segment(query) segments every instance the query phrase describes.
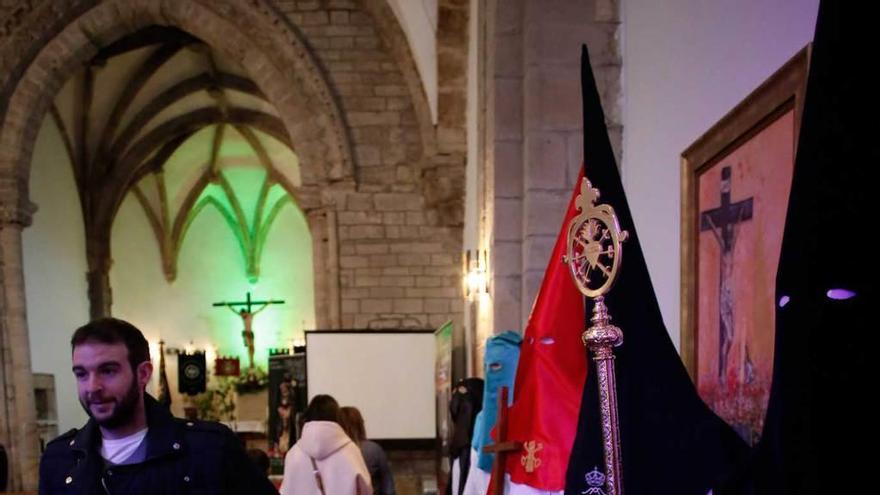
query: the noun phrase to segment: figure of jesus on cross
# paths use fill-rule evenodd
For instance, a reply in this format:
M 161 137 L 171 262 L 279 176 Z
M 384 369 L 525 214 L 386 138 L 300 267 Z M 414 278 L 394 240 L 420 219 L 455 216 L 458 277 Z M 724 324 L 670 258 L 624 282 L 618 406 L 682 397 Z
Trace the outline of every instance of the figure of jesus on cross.
M 732 171 L 731 166 L 726 166 L 721 169 L 720 200 L 721 206 L 700 213 L 700 231 L 711 231 L 719 244 L 720 250 L 719 307 L 719 344 L 718 377 L 721 384 L 727 384 L 727 372 L 728 357 L 734 340 L 734 303 L 734 250 L 738 225 L 753 218 L 753 198 L 747 198 L 737 202 L 731 201 Z
M 284 304 L 286 301 L 280 300 L 252 301 L 250 292 L 247 292 L 245 301 L 241 302 L 226 302 L 224 301 L 213 303 L 214 307 L 227 307 L 236 314 L 241 317 L 244 327 L 242 334 L 245 346 L 247 347 L 249 360 L 249 369 L 253 369 L 254 365 L 254 354 L 255 346 L 253 326 L 253 320 L 255 315 L 265 309 L 268 305 L 275 304 Z M 258 305 L 257 309 L 252 308 L 256 305 Z

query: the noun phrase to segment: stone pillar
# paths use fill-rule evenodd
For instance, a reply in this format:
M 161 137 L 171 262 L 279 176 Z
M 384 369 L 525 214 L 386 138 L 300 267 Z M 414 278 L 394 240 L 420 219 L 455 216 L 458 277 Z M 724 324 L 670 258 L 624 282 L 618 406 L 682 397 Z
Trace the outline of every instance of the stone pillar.
M 337 212 L 334 210 L 328 210 L 326 216 L 326 233 L 325 266 L 327 271 L 326 278 L 327 282 L 328 318 L 328 322 L 331 329 L 337 329 L 341 328 L 340 315 L 340 285 L 339 262 L 339 242 L 337 224 Z
M 468 25 L 470 12 L 470 0 L 439 0 L 437 5 L 438 11 L 437 42 L 438 88 L 438 115 L 437 136 L 438 148 L 441 153 L 458 152 L 463 154 L 466 150 L 466 135 L 465 131 L 467 88 Z
M 468 29 L 470 10 L 469 0 L 439 0 L 437 5 L 438 11 L 437 40 L 438 96 L 437 153 L 426 160 L 422 167 L 423 190 L 426 202 L 424 206 L 437 211 L 437 224 L 441 226 L 462 227 L 464 217 L 464 187 L 467 145 L 466 130 Z
M 25 189 L 19 181 L 0 180 L 0 242 L 0 366 L 0 439 L 9 451 L 10 467 L 10 482 L 12 490 L 37 491 L 39 454 L 38 450 L 33 376 L 31 368 L 29 338 L 26 315 L 21 233 L 23 228 L 30 225 L 35 206 L 18 192 Z
M 580 52 L 582 43 L 588 43 L 613 147 L 619 161 L 622 138 L 621 113 L 621 59 L 618 35 L 620 24 L 618 0 L 488 0 L 487 52 L 492 64 L 487 79 L 487 111 L 490 116 L 486 132 L 486 198 L 483 206 L 491 241 L 492 332 L 523 329 L 538 291 L 583 159 L 582 113 L 580 79 Z
M 490 252 L 492 307 L 492 333 L 508 330 L 522 331 L 524 320 L 521 305 L 522 283 L 523 202 L 523 61 L 522 57 L 524 0 L 491 0 L 487 42 L 491 60 L 487 95 L 490 115 L 488 125 L 491 138 L 487 140 L 487 192 L 488 212 L 491 235 Z M 482 345 L 487 335 L 481 331 L 479 345 Z
M 316 328 L 324 330 L 329 329 L 337 329 L 341 327 L 340 316 L 339 261 L 338 251 L 337 215 L 335 210 L 330 206 L 307 211 L 306 215 L 312 239 L 312 247 L 314 271 L 314 283 Z
M 86 250 L 88 267 L 87 278 L 90 313 L 90 320 L 111 316 L 112 294 L 109 277 L 109 272 L 112 265 L 112 259 L 110 253 L 110 244 L 109 235 L 98 235 L 88 234 L 86 242 Z

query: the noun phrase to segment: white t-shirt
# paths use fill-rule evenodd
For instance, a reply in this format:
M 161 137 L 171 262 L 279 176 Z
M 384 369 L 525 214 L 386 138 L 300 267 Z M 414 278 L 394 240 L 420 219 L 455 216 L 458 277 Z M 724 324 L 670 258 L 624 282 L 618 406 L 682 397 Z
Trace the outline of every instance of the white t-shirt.
M 145 428 L 131 435 L 117 439 L 102 438 L 102 442 L 100 454 L 109 464 L 120 464 L 127 460 L 144 440 L 149 428 Z

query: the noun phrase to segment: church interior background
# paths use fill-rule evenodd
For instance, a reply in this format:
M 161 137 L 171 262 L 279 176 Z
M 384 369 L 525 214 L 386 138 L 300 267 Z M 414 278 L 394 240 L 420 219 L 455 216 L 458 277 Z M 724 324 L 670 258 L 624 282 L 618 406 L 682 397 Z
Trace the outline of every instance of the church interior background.
M 177 352 L 205 351 L 210 375 L 216 357 L 247 359 L 240 316 L 212 303 L 253 298 L 285 300 L 254 317 L 255 362 L 266 370 L 270 350 L 301 346 L 305 330 L 434 330 L 452 321 L 455 377 L 479 375 L 483 342 L 489 335 L 524 328 L 582 160 L 579 44 L 588 42 L 612 140 L 668 330 L 679 343 L 679 159 L 681 151 L 811 39 L 818 1 L 759 2 L 677 0 L 672 7 L 644 0 L 137 0 L 4 0 L 0 2 L 0 334 L 2 342 L 0 441 L 9 451 L 13 487 L 35 489 L 40 437 L 81 426 L 86 418 L 75 397 L 68 342 L 72 330 L 92 317 L 111 315 L 131 321 L 146 333 L 155 362 L 163 341 L 174 412 L 182 417 L 187 399 L 177 392 Z M 400 493 L 427 493 L 435 484 L 433 452 L 391 455 Z M 158 372 L 147 390 L 157 392 Z M 259 406 L 251 419 L 265 421 Z

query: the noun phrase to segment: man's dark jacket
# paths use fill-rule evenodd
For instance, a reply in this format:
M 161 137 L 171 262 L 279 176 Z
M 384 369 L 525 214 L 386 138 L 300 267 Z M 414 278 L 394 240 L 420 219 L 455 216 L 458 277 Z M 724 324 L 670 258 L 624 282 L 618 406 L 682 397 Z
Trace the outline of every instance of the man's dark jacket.
M 64 495 L 68 494 L 97 495 L 197 495 L 278 494 L 266 476 L 260 472 L 246 454 L 238 438 L 226 426 L 211 422 L 189 421 L 173 417 L 166 408 L 147 395 L 145 399 L 148 425 L 146 458 L 144 462 L 130 465 L 106 466 L 100 454 L 101 438 L 98 425 L 92 419 L 80 430 L 72 430 L 49 443 L 41 459 L 39 495 Z

